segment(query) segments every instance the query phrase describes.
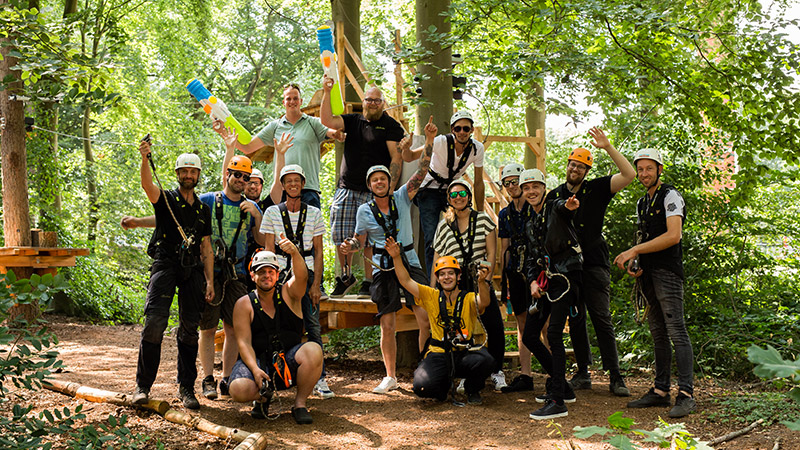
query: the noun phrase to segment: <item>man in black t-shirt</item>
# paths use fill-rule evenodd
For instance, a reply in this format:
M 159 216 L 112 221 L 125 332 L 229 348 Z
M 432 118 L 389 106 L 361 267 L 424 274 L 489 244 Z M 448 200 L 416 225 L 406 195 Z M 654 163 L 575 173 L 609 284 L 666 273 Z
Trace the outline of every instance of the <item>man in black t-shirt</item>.
M 142 141 L 139 148 L 141 155 L 141 184 L 155 211 L 155 229 L 148 248 L 148 254 L 154 259 L 145 305 L 145 322 L 140 341 L 136 381 L 137 385 L 132 401 L 136 404 L 146 404 L 159 367 L 163 335 L 168 323 L 171 304 L 177 287 L 179 307 L 179 327 L 177 337 L 179 395 L 185 407 L 197 410 L 200 406 L 194 394 L 194 384 L 197 378 L 198 328 L 201 313 L 204 307 L 203 301 L 210 302 L 214 299 L 213 276 L 213 259 L 210 240 L 211 230 L 211 211 L 195 194 L 194 189 L 198 182 L 201 168 L 200 158 L 194 154 L 183 154 L 178 157 L 175 168 L 179 184 L 178 190 L 164 191 L 154 184 L 149 164 L 150 142 Z
M 581 202 L 573 221 L 582 248 L 584 260 L 582 273 L 583 287 L 580 300 L 585 303 L 596 333 L 604 370 L 609 371 L 611 382 L 609 388 L 615 396 L 630 396 L 619 370 L 619 360 L 610 310 L 610 267 L 608 246 L 602 234 L 605 212 L 614 195 L 631 183 L 636 174 L 631 164 L 610 142 L 601 129 L 594 127 L 589 132 L 593 139 L 592 146 L 605 150 L 619 170 L 617 174 L 584 180 L 594 162 L 590 150 L 578 147 L 570 153 L 568 160 L 566 182 L 550 192 L 547 199 L 575 197 Z M 570 332 L 578 365 L 578 371 L 570 381 L 574 389 L 591 389 L 591 378 L 588 371 L 592 358 L 585 315 L 569 318 Z
M 330 296 L 339 297 L 344 295 L 354 286 L 356 279 L 347 272 L 352 255 L 341 253 L 340 244 L 353 235 L 355 230 L 356 216 L 359 206 L 371 200 L 371 194 L 366 184 L 366 173 L 371 166 L 382 165 L 388 167 L 392 184 L 389 192 L 394 192 L 400 179 L 402 164 L 402 155 L 397 144 L 405 136 L 405 131 L 401 125 L 384 112 L 385 99 L 379 87 L 366 88 L 362 105 L 364 114 L 346 114 L 334 116 L 331 111 L 330 100 L 330 92 L 333 86 L 333 80 L 326 77 L 323 81 L 323 95 L 320 112 L 320 118 L 323 125 L 346 133 L 343 156 L 340 168 L 340 175 L 330 211 L 330 220 L 332 240 L 336 247 L 343 275 L 336 277 L 336 286 Z M 371 270 L 365 270 L 365 279 L 359 291 L 359 296 L 370 298 Z M 365 258 L 371 258 L 371 251 L 365 248 Z

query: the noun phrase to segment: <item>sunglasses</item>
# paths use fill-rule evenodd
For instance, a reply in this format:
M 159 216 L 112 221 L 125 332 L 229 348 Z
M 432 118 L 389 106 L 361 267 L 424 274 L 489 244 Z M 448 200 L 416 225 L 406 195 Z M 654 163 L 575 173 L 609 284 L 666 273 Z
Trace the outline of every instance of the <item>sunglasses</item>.
M 249 176 L 251 175 L 242 172 L 236 171 L 229 171 L 229 174 L 232 174 L 236 179 L 242 178 L 245 182 L 249 182 L 251 177 Z
M 460 196 L 461 198 L 467 197 L 468 193 L 466 190 L 462 190 L 460 191 L 453 191 L 449 193 L 450 198 L 453 199 L 454 199 Z
M 506 187 L 515 186 L 519 184 L 519 179 L 517 178 L 512 178 L 514 179 L 507 180 L 502 182 L 503 186 Z
M 463 132 L 468 132 L 472 131 L 472 127 L 470 126 L 454 126 L 453 129 L 453 131 L 457 133 L 462 131 L 463 129 Z

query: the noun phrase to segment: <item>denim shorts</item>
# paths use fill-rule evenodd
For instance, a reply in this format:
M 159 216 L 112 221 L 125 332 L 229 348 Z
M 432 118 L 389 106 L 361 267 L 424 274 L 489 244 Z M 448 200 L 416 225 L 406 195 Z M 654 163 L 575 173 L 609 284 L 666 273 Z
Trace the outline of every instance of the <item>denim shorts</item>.
M 295 358 L 296 354 L 304 343 L 300 343 L 285 352 L 285 356 L 292 378 L 292 386 L 295 386 L 297 381 L 297 370 L 299 366 Z M 252 373 L 248 366 L 240 359 L 238 359 L 233 368 L 229 380 L 229 384 L 235 380 L 240 378 L 244 378 L 255 381 Z M 257 363 L 259 367 L 264 367 L 263 362 L 260 358 L 257 357 Z M 288 389 L 279 384 L 275 386 L 277 390 Z M 270 371 L 266 371 L 271 377 Z

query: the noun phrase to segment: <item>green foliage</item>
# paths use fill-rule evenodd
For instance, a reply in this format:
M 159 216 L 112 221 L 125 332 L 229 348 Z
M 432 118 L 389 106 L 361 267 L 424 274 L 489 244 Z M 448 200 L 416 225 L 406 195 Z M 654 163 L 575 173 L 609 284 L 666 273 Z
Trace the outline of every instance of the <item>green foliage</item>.
M 123 414 L 118 418 L 110 414 L 105 422 L 99 423 L 96 428 L 90 424 L 74 431 L 68 433 L 69 438 L 66 443 L 67 448 L 75 450 L 94 449 L 110 449 L 137 450 L 145 447 L 146 443 L 152 438 L 146 434 L 132 433 L 130 429 L 125 426 L 129 416 Z M 162 449 L 165 447 L 160 442 L 156 442 L 156 448 Z
M 336 354 L 336 358 L 345 358 L 350 350 L 365 350 L 379 346 L 380 342 L 380 329 L 377 325 L 359 328 L 349 329 L 334 330 L 328 333 L 329 341 L 326 348 L 332 351 Z
M 769 345 L 765 349 L 753 344 L 747 351 L 749 360 L 755 364 L 754 373 L 760 377 L 765 378 L 783 378 L 792 386 L 788 396 L 796 403 L 800 403 L 800 359 L 792 361 L 784 359 L 776 349 Z M 800 419 L 795 418 L 795 420 L 785 420 L 781 422 L 793 431 L 800 431 Z M 784 418 L 789 419 L 785 415 Z
M 63 269 L 64 275 L 70 286 L 65 290 L 65 294 L 71 299 L 74 310 L 70 311 L 74 315 L 104 322 L 129 324 L 139 322 L 143 309 L 143 301 L 145 293 L 145 280 L 126 277 L 106 266 L 95 258 L 87 257 L 78 259 L 76 266 Z M 140 274 L 139 278 L 145 274 Z
M 633 419 L 624 417 L 622 412 L 618 411 L 608 417 L 609 427 L 592 426 L 588 427 L 575 426 L 573 430 L 575 437 L 585 439 L 595 435 L 602 435 L 611 434 L 610 438 L 604 441 L 608 443 L 614 448 L 622 450 L 632 450 L 644 448 L 630 438 L 631 434 L 638 437 L 642 437 L 642 443 L 654 443 L 661 448 L 675 448 L 701 450 L 713 450 L 706 442 L 695 440 L 682 423 L 670 424 L 661 419 L 657 422 L 658 426 L 651 431 L 631 428 L 635 423 Z
M 800 422 L 800 405 L 783 394 L 775 392 L 768 392 L 740 395 L 733 395 L 715 399 L 714 402 L 719 405 L 720 411 L 708 415 L 709 421 L 721 423 L 733 423 L 750 424 L 762 418 L 767 425 L 780 421 L 793 422 Z

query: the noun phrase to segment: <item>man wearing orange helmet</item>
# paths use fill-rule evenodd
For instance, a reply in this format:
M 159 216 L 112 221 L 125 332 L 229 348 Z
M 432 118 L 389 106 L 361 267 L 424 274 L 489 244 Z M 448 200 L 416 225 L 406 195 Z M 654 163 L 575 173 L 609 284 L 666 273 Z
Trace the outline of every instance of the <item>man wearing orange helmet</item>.
M 264 235 L 259 231 L 261 223 L 262 215 L 256 203 L 244 197 L 243 193 L 252 173 L 252 161 L 244 156 L 238 155 L 232 157 L 226 167 L 226 180 L 222 191 L 201 194 L 200 200 L 211 208 L 215 266 L 215 299 L 205 309 L 201 318 L 200 330 L 200 359 L 204 370 L 203 395 L 210 399 L 217 398 L 216 383 L 213 376 L 214 346 L 214 338 L 221 316 L 226 337 L 222 353 L 223 378 L 219 385 L 223 395 L 227 394 L 227 378 L 236 360 L 238 353 L 232 322 L 233 308 L 236 300 L 247 293 L 247 278 L 246 259 L 249 240 L 253 240 L 260 245 L 264 246 Z
M 487 350 L 477 342 L 477 336 L 485 334 L 478 319 L 490 303 L 489 285 L 485 281 L 490 275 L 489 267 L 481 266 L 478 270 L 478 295 L 458 288 L 461 269 L 458 261 L 453 256 L 443 256 L 437 260 L 432 270 L 437 283 L 436 289 L 414 281 L 402 263 L 400 247 L 394 239 L 388 238 L 386 242 L 386 250 L 395 263 L 395 274 L 402 287 L 413 295 L 416 304 L 422 307 L 427 313 L 430 325 L 431 343 L 427 353 L 414 373 L 413 391 L 420 397 L 446 400 L 449 393 L 454 392 L 453 377 L 465 379 L 464 387 L 468 404 L 478 405 L 482 403 L 480 392 L 491 372 L 494 360 Z
M 630 184 L 635 176 L 635 172 L 629 161 L 615 149 L 601 129 L 594 127 L 589 132 L 592 138 L 592 145 L 605 151 L 617 167 L 618 173 L 586 181 L 586 176 L 594 164 L 594 159 L 589 149 L 577 148 L 571 152 L 568 158 L 566 181 L 548 194 L 547 199 L 565 199 L 574 196 L 581 202 L 575 215 L 574 224 L 583 253 L 584 260 L 582 276 L 583 287 L 580 293 L 581 310 L 585 307 L 592 321 L 596 333 L 604 370 L 608 371 L 610 376 L 609 390 L 616 396 L 630 396 L 619 369 L 619 360 L 610 310 L 610 260 L 608 246 L 602 234 L 605 211 L 615 194 Z M 578 371 L 570 381 L 574 389 L 591 389 L 591 379 L 588 368 L 592 360 L 585 313 L 569 318 L 570 332 L 578 365 Z

